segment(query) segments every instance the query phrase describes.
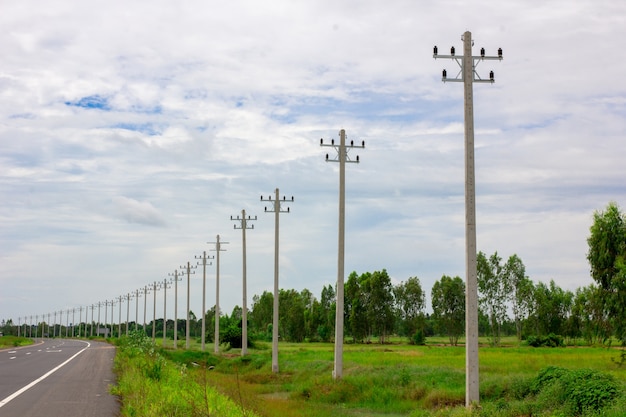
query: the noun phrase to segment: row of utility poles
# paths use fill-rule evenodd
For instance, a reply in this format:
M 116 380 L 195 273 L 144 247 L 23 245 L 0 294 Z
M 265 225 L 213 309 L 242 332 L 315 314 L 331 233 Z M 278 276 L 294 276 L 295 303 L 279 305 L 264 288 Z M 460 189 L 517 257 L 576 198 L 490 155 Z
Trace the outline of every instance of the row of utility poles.
M 464 82 L 465 168 L 466 256 L 466 406 L 469 408 L 479 404 L 478 360 L 478 314 L 476 240 L 475 179 L 474 146 L 473 83 L 494 83 L 494 74 L 491 70 L 488 77 L 481 78 L 476 71 L 477 65 L 486 60 L 502 60 L 502 48 L 498 49 L 497 56 L 487 56 L 483 47 L 479 56 L 472 56 L 472 34 L 468 30 L 462 37 L 464 51 L 462 56 L 457 56 L 453 46 L 449 55 L 440 55 L 436 45 L 433 50 L 433 58 L 438 59 L 449 59 L 455 61 L 460 69 L 455 77 L 449 77 L 446 68 L 442 73 L 442 82 Z M 339 143 L 335 144 L 334 138 L 328 145 L 321 138 L 320 147 L 333 147 L 337 154 L 332 158 L 326 153 L 326 162 L 339 162 L 339 202 L 335 340 L 333 379 L 341 379 L 343 372 L 344 291 L 345 207 L 345 163 L 360 163 L 359 156 L 354 159 L 350 158 L 349 151 L 355 148 L 364 148 L 366 143 L 356 144 L 352 141 L 347 145 L 345 129 L 339 132 Z M 294 199 L 281 198 L 277 187 L 274 196 L 261 197 L 261 201 L 270 203 L 270 207 L 265 207 L 265 212 L 275 213 L 274 283 L 272 349 L 272 372 L 277 373 L 279 369 L 278 361 L 279 257 L 279 214 L 291 212 L 288 203 L 293 203 Z M 247 355 L 247 317 L 246 230 L 255 228 L 249 222 L 257 220 L 257 216 L 251 217 L 243 209 L 240 216 L 230 218 L 237 223 L 235 229 L 242 229 L 243 263 L 242 275 L 243 285 L 242 330 L 242 355 Z M 221 245 L 228 242 L 221 242 L 218 234 L 215 245 L 217 267 L 215 317 L 215 353 L 219 352 L 219 265 Z M 202 335 L 202 348 L 204 351 L 205 331 L 205 321 L 206 267 L 210 258 L 204 252 L 201 258 L 203 270 Z M 188 261 L 186 268 L 180 267 L 187 273 L 187 311 L 186 348 L 189 348 L 189 283 L 193 268 Z M 153 286 L 155 310 L 152 315 L 156 316 L 156 291 L 160 288 L 167 290 L 169 284 L 166 279 L 162 284 L 154 282 Z M 119 296 L 120 316 L 122 299 L 127 299 L 127 333 L 128 329 L 128 309 L 132 295 Z M 172 279 L 176 293 L 180 274 L 176 269 Z M 166 304 L 164 295 L 164 346 L 165 342 Z M 115 300 L 105 302 L 105 328 L 107 305 L 113 307 Z M 177 323 L 177 294 L 175 300 L 175 323 Z M 174 335 L 174 346 L 176 346 L 177 332 L 175 328 Z M 135 293 L 136 300 L 140 297 L 139 289 Z M 98 324 L 101 303 L 98 302 Z M 144 289 L 144 298 L 148 293 L 147 285 Z M 136 302 L 136 318 L 138 311 L 138 300 Z M 145 323 L 145 306 L 144 302 L 144 327 Z M 155 337 L 155 330 L 153 325 L 153 338 Z M 92 304 L 92 323 L 94 308 Z M 113 309 L 110 316 L 113 320 Z

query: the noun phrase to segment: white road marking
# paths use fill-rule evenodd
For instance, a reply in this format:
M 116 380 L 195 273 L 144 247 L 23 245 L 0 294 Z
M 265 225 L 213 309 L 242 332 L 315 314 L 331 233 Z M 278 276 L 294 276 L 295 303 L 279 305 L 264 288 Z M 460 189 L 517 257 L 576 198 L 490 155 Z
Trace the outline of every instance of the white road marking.
M 61 364 L 56 367 L 37 379 L 33 381 L 19 390 L 0 401 L 0 408 L 1 408 L 8 403 L 29 389 L 45 379 L 49 376 L 68 363 L 88 348 L 90 347 L 90 342 L 80 342 L 87 343 L 87 347 L 86 347 L 78 352 Z

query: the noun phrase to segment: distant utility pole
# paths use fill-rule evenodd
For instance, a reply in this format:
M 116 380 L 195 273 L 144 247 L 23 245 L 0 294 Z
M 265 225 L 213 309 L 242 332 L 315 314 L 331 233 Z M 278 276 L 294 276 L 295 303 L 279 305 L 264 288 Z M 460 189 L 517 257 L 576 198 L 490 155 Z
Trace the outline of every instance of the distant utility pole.
M 154 281 L 153 286 L 153 313 L 152 334 L 152 340 L 153 344 L 155 343 L 156 331 L 156 296 L 157 290 L 161 288 L 160 287 L 159 283 L 156 282 L 158 281 Z
M 93 310 L 96 306 L 92 304 L 91 307 L 91 326 L 89 326 L 89 336 L 92 337 L 93 337 Z M 50 337 L 50 325 L 48 325 L 48 337 Z M 50 321 L 50 314 L 48 314 L 48 321 Z
M 167 289 L 170 288 L 168 283 L 167 278 L 165 278 L 162 284 L 161 284 L 164 290 L 164 300 L 163 321 L 163 346 L 165 349 L 166 345 L 166 340 L 167 320 L 167 313 L 166 315 L 167 309 Z
M 243 255 L 242 278 L 243 292 L 242 315 L 242 342 L 241 355 L 244 356 L 247 354 L 247 274 L 246 251 L 246 229 L 254 229 L 254 225 L 248 226 L 248 222 L 258 220 L 256 215 L 253 219 L 249 214 L 246 218 L 246 212 L 242 208 L 241 217 L 237 216 L 236 218 L 231 217 L 231 221 L 236 221 L 240 222 L 240 226 L 234 225 L 234 229 L 242 229 L 242 251 Z
M 187 304 L 186 327 L 186 349 L 190 349 L 190 275 L 196 272 L 191 270 L 197 267 L 191 267 L 190 262 L 188 262 L 186 267 L 187 279 Z M 185 269 L 185 267 L 181 265 L 180 269 Z
M 135 330 L 136 332 L 138 330 L 139 316 L 138 317 L 139 312 L 138 307 L 139 299 L 141 296 L 140 289 L 136 289 L 138 290 L 135 290 L 136 311 L 136 315 Z
M 98 312 L 97 329 L 96 336 L 99 336 L 100 334 L 100 316 L 101 302 L 98 302 Z M 62 324 L 62 319 L 60 321 Z
M 122 329 L 121 325 L 122 321 L 122 305 L 124 297 L 125 296 L 122 295 L 118 296 L 118 303 L 119 307 L 118 312 L 118 338 L 121 338 L 122 334 Z
M 146 317 L 147 295 L 151 293 L 150 292 L 148 285 L 145 285 L 144 288 L 144 305 L 143 324 L 143 333 L 147 335 L 146 328 Z
M 498 56 L 486 56 L 484 48 L 480 49 L 480 56 L 472 56 L 472 48 L 473 44 L 470 31 L 466 31 L 462 37 L 464 44 L 464 53 L 462 57 L 455 56 L 455 47 L 451 48 L 450 55 L 439 55 L 437 45 L 433 50 L 433 57 L 455 60 L 461 69 L 455 78 L 448 78 L 446 69 L 442 73 L 442 82 L 464 82 L 464 93 L 465 149 L 465 199 L 466 221 L 466 380 L 466 407 L 471 407 L 479 404 L 479 371 L 478 348 L 478 306 L 477 283 L 477 256 L 476 233 L 475 188 L 474 128 L 473 103 L 473 83 L 494 83 L 494 73 L 490 70 L 489 79 L 482 79 L 476 71 L 476 65 L 485 60 L 502 60 L 502 49 L 498 48 Z
M 196 256 L 195 259 L 202 259 L 203 271 L 202 299 L 202 318 L 201 343 L 201 347 L 202 351 L 205 351 L 206 327 L 206 269 L 207 265 L 212 265 L 212 261 L 207 263 L 208 260 L 213 259 L 213 257 L 207 256 L 206 251 L 203 251 L 203 255 L 200 257 Z M 200 266 L 200 263 L 196 264 Z
M 279 373 L 278 352 L 279 303 L 279 213 L 290 213 L 290 208 L 283 209 L 282 204 L 286 204 L 294 202 L 294 198 L 292 195 L 291 200 L 287 200 L 283 195 L 283 199 L 281 202 L 279 195 L 279 189 L 275 188 L 275 197 L 273 201 L 271 195 L 266 200 L 261 195 L 261 201 L 267 201 L 273 203 L 273 207 L 269 209 L 265 206 L 265 212 L 271 212 L 275 213 L 275 243 L 274 266 L 274 288 L 273 309 L 272 362 L 272 373 Z
M 352 148 L 365 148 L 365 144 L 363 140 L 361 145 L 354 145 L 354 141 L 351 141 L 349 145 L 346 145 L 346 138 L 345 129 L 340 129 L 340 144 L 336 146 L 333 139 L 330 144 L 324 144 L 322 139 L 320 139 L 320 146 L 325 147 L 333 147 L 338 154 L 334 159 L 330 159 L 328 154 L 326 154 L 326 162 L 339 162 L 339 210 L 338 233 L 338 248 L 337 279 L 335 341 L 334 363 L 333 378 L 338 379 L 342 378 L 343 368 L 343 350 L 344 328 L 344 281 L 345 269 L 344 265 L 345 243 L 345 163 L 360 163 L 358 154 L 355 160 L 351 160 L 348 153 Z
M 127 305 L 126 324 L 126 336 L 128 336 L 129 332 L 129 315 L 130 301 L 133 297 L 134 296 L 130 293 L 127 293 L 126 297 Z
M 111 302 L 111 333 L 110 337 L 112 338 L 113 337 L 114 325 L 114 310 L 113 308 L 116 303 L 115 299 L 112 299 Z
M 83 308 L 81 305 L 79 308 L 79 320 L 78 335 L 79 339 L 81 337 L 82 319 L 82 312 Z
M 93 337 L 94 317 L 94 313 L 95 305 L 93 304 L 90 306 L 91 310 L 91 318 L 90 333 L 90 337 Z M 56 323 L 53 330 L 54 334 L 53 338 L 54 337 L 56 336 Z M 55 317 L 55 324 L 56 322 L 56 312 L 54 313 Z
M 182 276 L 179 280 L 178 270 L 174 270 L 174 274 L 168 274 L 172 277 L 170 281 L 174 282 L 175 291 L 175 295 L 174 318 L 174 349 L 177 349 L 177 339 L 178 331 L 177 327 L 178 327 L 177 313 L 178 309 L 177 306 L 177 302 L 178 298 L 177 293 L 178 282 L 182 280 Z
M 215 322 L 214 345 L 214 352 L 219 354 L 219 330 L 220 312 L 219 295 L 220 293 L 219 289 L 220 267 L 220 252 L 226 250 L 221 248 L 221 244 L 227 244 L 230 242 L 221 242 L 218 234 L 215 242 L 207 242 L 210 244 L 215 244 L 216 258 L 216 290 L 215 313 Z

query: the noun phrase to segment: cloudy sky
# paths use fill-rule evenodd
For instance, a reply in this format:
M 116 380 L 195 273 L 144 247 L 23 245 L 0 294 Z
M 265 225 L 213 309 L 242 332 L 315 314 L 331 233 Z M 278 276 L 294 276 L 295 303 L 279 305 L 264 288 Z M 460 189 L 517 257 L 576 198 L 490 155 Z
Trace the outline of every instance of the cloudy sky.
M 365 140 L 367 148 L 349 153 L 362 163 L 347 165 L 346 273 L 386 269 L 396 283 L 417 275 L 427 292 L 443 274 L 465 276 L 463 112 L 463 84 L 441 82 L 442 68 L 455 75 L 458 67 L 453 61 L 432 58 L 433 45 L 446 54 L 451 46 L 462 52 L 461 34 L 471 30 L 476 55 L 482 46 L 492 55 L 502 46 L 505 60 L 482 62 L 476 69 L 483 78 L 494 69 L 496 84 L 474 84 L 478 250 L 521 257 L 533 282 L 552 280 L 567 291 L 590 284 L 586 241 L 594 212 L 614 200 L 626 211 L 625 151 L 626 115 L 626 60 L 621 57 L 626 36 L 626 3 L 612 0 L 545 0 L 477 1 L 351 0 L 117 1 L 22 0 L 0 2 L 0 320 L 49 313 L 103 302 L 166 278 L 182 265 L 213 248 L 218 233 L 226 251 L 220 253 L 221 306 L 226 313 L 242 303 L 242 236 L 230 219 L 245 210 L 257 219 L 247 236 L 249 298 L 273 287 L 274 217 L 260 200 L 279 188 L 281 196 L 294 197 L 289 213 L 280 215 L 280 284 L 282 288 L 309 289 L 319 297 L 323 285 L 335 284 L 337 255 L 338 165 L 325 162 L 319 138 L 336 139 L 344 128 L 350 140 Z M 191 310 L 201 312 L 201 273 L 199 269 L 191 282 Z M 215 262 L 207 271 L 207 306 L 215 304 Z M 184 316 L 184 280 L 179 286 L 179 317 Z M 168 306 L 173 306 L 173 292 L 168 291 Z M 157 294 L 160 315 L 163 291 Z

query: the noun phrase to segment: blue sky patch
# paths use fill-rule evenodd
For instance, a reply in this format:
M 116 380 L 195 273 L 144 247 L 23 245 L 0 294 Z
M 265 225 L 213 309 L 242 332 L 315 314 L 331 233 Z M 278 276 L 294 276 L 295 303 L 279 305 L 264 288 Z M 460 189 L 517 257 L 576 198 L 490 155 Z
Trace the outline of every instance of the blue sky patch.
M 69 106 L 79 107 L 88 109 L 111 110 L 109 103 L 107 98 L 99 95 L 93 95 L 84 97 L 76 101 L 66 101 L 65 104 Z

